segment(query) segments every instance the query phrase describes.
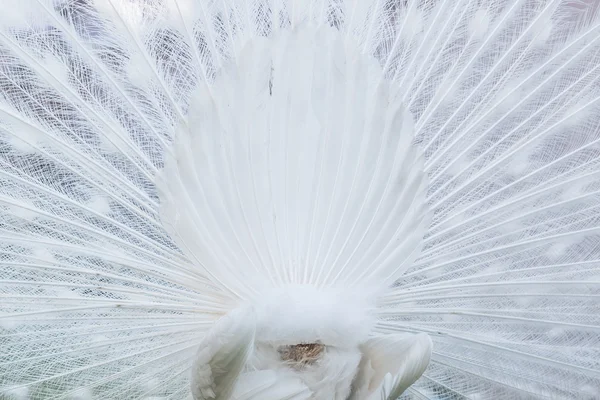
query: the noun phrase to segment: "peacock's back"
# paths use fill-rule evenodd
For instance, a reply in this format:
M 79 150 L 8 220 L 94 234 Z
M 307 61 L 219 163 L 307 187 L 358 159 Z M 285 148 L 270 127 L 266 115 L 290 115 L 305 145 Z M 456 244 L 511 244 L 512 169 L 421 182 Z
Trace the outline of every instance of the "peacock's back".
M 264 294 L 263 287 L 305 282 L 320 287 L 335 283 L 355 288 L 356 297 L 336 299 L 347 308 L 374 282 L 393 282 L 393 288 L 379 299 L 375 334 L 427 333 L 434 343 L 431 361 L 423 376 L 402 395 L 407 399 L 600 399 L 600 9 L 594 0 L 208 0 L 0 0 L 0 399 L 190 399 L 190 370 L 205 334 L 242 299 Z M 360 324 L 349 318 L 347 331 L 360 331 Z

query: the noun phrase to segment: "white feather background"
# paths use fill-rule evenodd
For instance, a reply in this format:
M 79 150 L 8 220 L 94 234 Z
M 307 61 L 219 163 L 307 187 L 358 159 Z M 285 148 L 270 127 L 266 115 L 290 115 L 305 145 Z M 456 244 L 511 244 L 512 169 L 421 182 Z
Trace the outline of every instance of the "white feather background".
M 427 333 L 434 343 L 431 361 L 423 376 L 402 395 L 404 399 L 600 399 L 600 11 L 597 3 L 589 0 L 0 0 L 0 399 L 190 399 L 190 372 L 199 343 L 216 321 L 246 298 L 262 294 L 261 281 L 276 287 L 286 283 L 335 284 L 353 288 L 358 299 L 363 286 L 390 284 L 393 288 L 380 296 L 373 333 Z

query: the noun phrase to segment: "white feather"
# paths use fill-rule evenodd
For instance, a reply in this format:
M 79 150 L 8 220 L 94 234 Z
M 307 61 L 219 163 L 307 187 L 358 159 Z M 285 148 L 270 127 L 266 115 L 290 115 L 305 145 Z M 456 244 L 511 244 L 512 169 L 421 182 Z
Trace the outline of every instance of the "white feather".
M 255 337 L 255 319 L 252 311 L 243 309 L 234 311 L 217 321 L 210 333 L 206 335 L 200 345 L 191 373 L 191 390 L 194 400 L 228 399 L 232 396 L 238 380 L 253 350 Z
M 365 342 L 361 347 L 363 358 L 353 385 L 353 396 L 349 400 L 360 399 L 370 399 L 395 400 L 423 374 L 430 361 L 432 350 L 432 343 L 430 337 L 424 334 L 415 335 L 407 334 L 397 334 L 378 337 L 374 337 Z
M 242 306 L 254 309 L 255 340 L 237 319 L 232 334 L 243 352 L 210 345 L 211 354 L 244 355 L 247 362 L 237 374 L 239 397 L 346 398 L 369 336 L 426 333 L 434 343 L 428 368 L 401 398 L 537 398 L 594 399 L 599 398 L 600 192 L 600 11 L 595 0 L 422 0 L 405 2 L 381 0 L 180 0 L 148 1 L 0 0 L 0 261 L 0 397 L 38 399 L 190 399 L 190 374 L 199 346 L 219 331 L 214 322 Z M 328 350 L 314 367 L 295 370 L 279 358 L 278 345 L 319 341 Z M 400 382 L 402 390 L 420 373 L 427 357 L 415 357 L 412 378 L 403 382 L 400 368 L 383 375 L 381 395 Z
M 311 393 L 308 389 L 299 379 L 278 373 L 272 370 L 250 372 L 242 375 L 236 385 L 232 398 L 236 400 L 256 400 L 260 399 L 267 400 L 306 400 L 311 398 Z

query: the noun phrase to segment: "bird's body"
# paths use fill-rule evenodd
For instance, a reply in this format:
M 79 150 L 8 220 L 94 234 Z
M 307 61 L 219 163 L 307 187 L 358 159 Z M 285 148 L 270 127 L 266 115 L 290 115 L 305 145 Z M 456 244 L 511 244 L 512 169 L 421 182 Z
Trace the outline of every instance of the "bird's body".
M 410 146 L 414 134 L 412 116 L 395 96 L 375 59 L 361 55 L 359 48 L 336 29 L 305 23 L 268 38 L 255 38 L 248 41 L 234 58 L 237 62 L 218 70 L 214 84 L 195 93 L 188 112 L 191 117 L 178 133 L 173 154 L 168 158 L 159 186 L 164 200 L 163 218 L 174 239 L 181 232 L 191 232 L 214 212 L 208 196 L 197 183 L 221 179 L 221 171 L 230 171 L 236 197 L 240 203 L 238 221 L 232 221 L 230 234 L 246 241 L 241 251 L 256 251 L 259 259 L 245 269 L 233 264 L 228 270 L 216 262 L 210 272 L 225 290 L 234 294 L 230 302 L 256 313 L 256 320 L 246 320 L 256 328 L 244 368 L 232 375 L 232 379 L 245 372 L 272 371 L 295 378 L 314 400 L 348 400 L 363 355 L 361 347 L 373 332 L 378 312 L 377 304 L 417 252 L 427 220 L 426 205 L 421 199 L 425 181 L 417 148 Z M 345 240 L 355 239 L 354 247 L 340 242 L 342 253 L 325 264 L 293 256 L 300 246 L 309 249 L 312 234 L 305 218 L 314 219 L 319 212 L 325 220 L 312 222 L 337 227 L 331 234 Z M 365 211 L 361 228 L 348 226 L 347 232 L 357 232 L 354 238 L 338 234 L 349 210 L 331 210 L 331 204 L 318 204 L 318 192 L 331 196 L 324 184 L 344 187 L 356 207 L 380 209 L 379 216 Z M 355 247 L 364 242 L 379 245 L 380 257 L 388 260 L 375 268 L 366 267 L 372 260 L 364 254 L 355 258 Z M 297 346 L 309 344 L 313 350 L 323 346 L 310 363 L 294 361 L 289 353 L 302 352 Z M 374 166 L 383 179 L 375 186 L 366 181 L 373 176 L 366 157 L 380 157 Z M 189 249 L 191 259 L 195 256 L 194 235 L 180 236 L 180 248 Z M 427 364 L 430 356 L 430 342 L 417 357 L 420 373 Z M 288 236 L 291 242 L 269 246 L 268 240 L 282 234 Z M 194 179 L 175 181 L 172 177 L 185 175 L 183 169 L 194 172 Z M 352 187 L 357 184 L 372 189 L 369 193 L 353 193 Z M 226 111 L 240 117 L 230 122 L 218 113 Z M 388 225 L 385 232 L 369 229 L 373 224 Z M 263 255 L 256 237 L 264 234 Z M 194 204 L 189 200 L 202 197 L 207 204 Z M 403 219 L 403 225 L 390 225 L 394 217 Z M 228 148 L 227 153 L 212 152 L 216 148 Z M 208 398 L 198 389 L 197 400 Z M 317 251 L 326 253 L 331 250 L 324 246 Z M 390 240 L 397 241 L 398 246 L 388 246 Z M 360 166 L 366 167 L 367 174 L 360 173 Z M 312 191 L 315 201 L 305 197 Z M 197 191 L 186 198 L 180 194 Z M 206 163 L 198 162 L 199 156 L 206 159 Z M 220 204 L 225 213 L 230 208 Z
M 0 399 L 388 400 L 405 399 L 595 399 L 600 397 L 600 206 L 600 16 L 593 2 L 562 0 L 239 0 L 0 0 L 0 95 Z

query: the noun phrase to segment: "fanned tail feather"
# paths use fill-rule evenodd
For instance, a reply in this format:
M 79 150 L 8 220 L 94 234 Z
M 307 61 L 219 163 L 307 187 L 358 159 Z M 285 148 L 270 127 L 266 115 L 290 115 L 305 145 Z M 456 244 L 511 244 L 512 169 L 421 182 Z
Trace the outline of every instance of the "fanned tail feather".
M 173 156 L 168 158 L 160 182 L 162 220 L 189 258 L 206 268 L 207 274 L 237 298 L 253 297 L 261 286 L 276 287 L 286 284 L 339 285 L 382 289 L 395 281 L 416 256 L 427 223 L 424 202 L 425 182 L 418 150 L 411 146 L 414 131 L 412 117 L 394 97 L 386 83 L 379 81 L 380 68 L 375 62 L 363 63 L 360 53 L 334 29 L 301 26 L 274 39 L 257 39 L 249 42 L 237 58 L 237 67 L 226 68 L 210 87 L 198 90 L 189 107 L 190 118 L 178 131 Z
M 434 342 L 431 363 L 421 378 L 403 394 L 404 398 L 599 398 L 600 195 L 600 19 L 595 1 L 517 0 L 362 1 L 302 0 L 203 1 L 171 0 L 158 2 L 47 0 L 1 0 L 0 34 L 0 397 L 41 399 L 92 398 L 189 398 L 189 370 L 205 332 L 241 299 L 256 295 L 264 284 L 307 283 L 318 285 L 394 285 L 381 300 L 377 333 L 428 333 Z

